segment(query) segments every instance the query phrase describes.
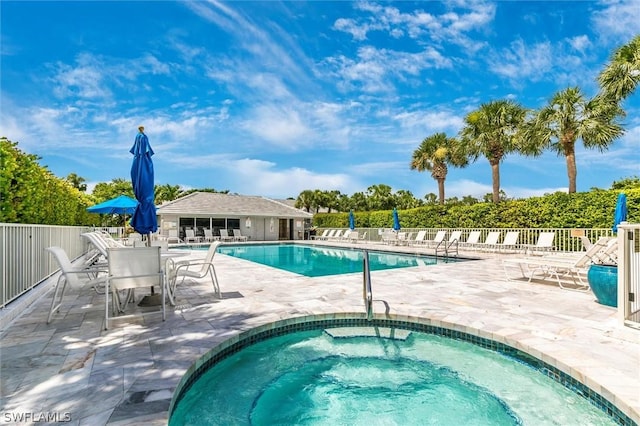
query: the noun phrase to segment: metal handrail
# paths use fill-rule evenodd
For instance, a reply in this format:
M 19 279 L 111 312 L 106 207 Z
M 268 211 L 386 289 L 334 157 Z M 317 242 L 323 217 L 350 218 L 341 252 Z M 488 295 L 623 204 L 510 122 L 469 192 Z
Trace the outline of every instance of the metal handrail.
M 369 259 L 367 250 L 363 250 L 363 299 L 365 306 L 365 311 L 368 320 L 373 320 L 373 300 L 371 283 Z

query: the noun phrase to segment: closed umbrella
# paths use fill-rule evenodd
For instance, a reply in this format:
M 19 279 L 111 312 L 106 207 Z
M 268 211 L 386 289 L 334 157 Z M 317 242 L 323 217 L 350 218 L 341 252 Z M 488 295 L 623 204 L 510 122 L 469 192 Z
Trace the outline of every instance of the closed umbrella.
M 134 144 L 130 151 L 134 155 L 131 171 L 131 179 L 135 196 L 139 203 L 135 211 L 131 220 L 131 224 L 135 231 L 143 235 L 157 231 L 157 221 L 156 210 L 154 202 L 154 176 L 153 163 L 151 157 L 154 153 L 149 143 L 148 138 L 144 133 L 144 127 L 140 125 L 139 132 L 135 139 Z
M 400 230 L 401 228 L 398 213 L 396 208 L 394 208 L 393 211 L 393 229 L 396 231 Z
M 626 194 L 620 193 L 618 196 L 614 217 L 614 224 L 612 229 L 616 233 L 618 229 L 618 225 L 622 222 L 627 220 L 627 209 Z
M 355 228 L 355 218 L 352 210 L 351 212 L 350 210 L 349 215 L 349 226 L 350 230 L 354 230 Z

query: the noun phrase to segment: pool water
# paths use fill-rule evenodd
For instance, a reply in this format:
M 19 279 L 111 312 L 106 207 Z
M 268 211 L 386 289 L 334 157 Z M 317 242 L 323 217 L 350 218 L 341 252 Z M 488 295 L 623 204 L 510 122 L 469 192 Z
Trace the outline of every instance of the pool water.
M 247 347 L 214 365 L 201 375 L 178 402 L 170 419 L 170 425 L 406 425 L 614 425 L 614 421 L 586 400 L 523 362 L 467 342 L 436 335 L 413 332 L 404 340 L 358 335 L 336 338 L 321 330 L 312 330 L 293 333 L 268 339 Z
M 217 252 L 310 277 L 314 277 L 350 273 L 363 272 L 363 254 L 362 250 L 292 244 L 261 244 L 257 245 L 228 246 L 224 245 L 219 247 Z M 391 253 L 385 252 L 368 251 L 371 271 L 410 267 L 422 265 L 432 265 L 438 262 L 453 261 L 453 260 L 433 257 Z

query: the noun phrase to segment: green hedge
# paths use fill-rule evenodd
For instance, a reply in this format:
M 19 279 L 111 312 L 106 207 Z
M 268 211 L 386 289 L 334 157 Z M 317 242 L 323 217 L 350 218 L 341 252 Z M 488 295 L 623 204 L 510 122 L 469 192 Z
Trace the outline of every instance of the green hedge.
M 560 192 L 543 196 L 524 199 L 503 201 L 498 204 L 485 202 L 472 205 L 453 204 L 444 206 L 434 205 L 399 211 L 401 226 L 407 228 L 469 228 L 473 227 L 484 228 L 606 228 L 612 226 L 616 202 L 619 192 L 627 194 L 628 222 L 640 223 L 640 188 L 621 190 L 596 190 L 589 192 L 569 194 Z M 354 212 L 356 227 L 365 228 L 390 228 L 393 222 L 391 210 L 367 212 Z M 319 213 L 314 215 L 313 222 L 314 226 L 322 228 L 348 228 L 348 213 Z

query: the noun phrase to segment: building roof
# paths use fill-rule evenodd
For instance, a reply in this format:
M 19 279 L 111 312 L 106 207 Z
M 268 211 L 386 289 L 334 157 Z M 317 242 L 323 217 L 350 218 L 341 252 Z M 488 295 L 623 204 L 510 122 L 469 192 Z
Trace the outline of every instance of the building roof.
M 236 216 L 253 216 L 291 218 L 312 218 L 313 215 L 279 201 L 259 196 L 249 196 L 233 194 L 202 192 L 195 192 L 172 201 L 164 203 L 157 208 L 157 214 L 188 215 L 202 215 L 223 217 Z

